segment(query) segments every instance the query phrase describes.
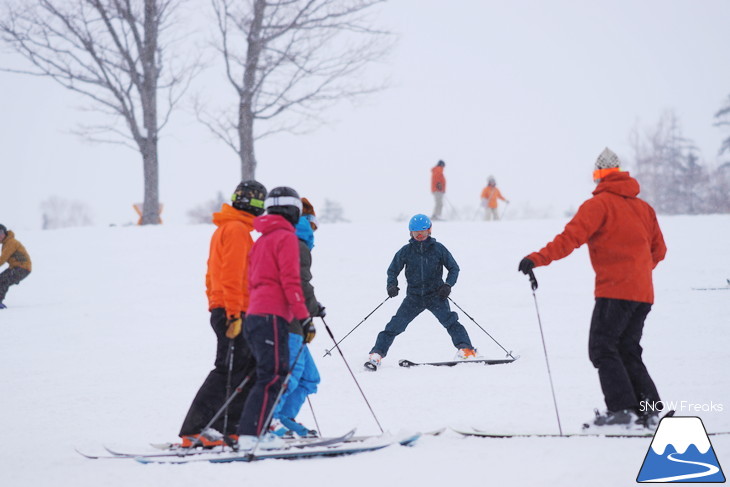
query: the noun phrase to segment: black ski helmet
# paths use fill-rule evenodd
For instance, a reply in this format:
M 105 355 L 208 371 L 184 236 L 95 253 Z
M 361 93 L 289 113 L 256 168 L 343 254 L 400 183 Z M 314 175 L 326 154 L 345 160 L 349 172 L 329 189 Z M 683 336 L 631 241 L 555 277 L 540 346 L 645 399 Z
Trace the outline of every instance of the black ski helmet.
M 248 180 L 240 183 L 231 197 L 232 205 L 236 209 L 247 212 L 253 215 L 258 216 L 264 214 L 264 204 L 267 194 L 266 188 L 260 183 L 254 180 Z
M 301 215 L 302 205 L 301 200 L 297 192 L 293 189 L 289 187 L 276 187 L 270 191 L 265 202 L 266 210 L 268 214 L 277 214 L 282 216 L 293 225 L 297 224 Z

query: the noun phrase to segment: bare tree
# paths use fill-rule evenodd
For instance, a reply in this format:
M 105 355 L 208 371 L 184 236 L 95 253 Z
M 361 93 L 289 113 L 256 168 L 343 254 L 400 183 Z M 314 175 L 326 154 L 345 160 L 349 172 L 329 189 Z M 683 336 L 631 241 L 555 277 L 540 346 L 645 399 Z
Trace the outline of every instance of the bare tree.
M 92 225 L 91 211 L 88 205 L 81 201 L 65 199 L 54 195 L 41 202 L 42 218 L 42 228 L 45 230 L 71 227 L 88 226 Z
M 715 126 L 724 127 L 730 127 L 730 96 L 728 96 L 723 107 L 715 113 L 715 120 L 716 118 Z M 721 155 L 726 152 L 730 152 L 730 136 L 729 136 L 723 140 L 719 153 Z
M 661 117 L 655 126 L 647 130 L 643 138 L 636 128 L 631 138 L 635 156 L 636 177 L 641 182 L 641 196 L 653 205 L 658 213 L 667 214 L 696 214 L 708 211 L 708 203 L 711 184 L 708 171 L 701 163 L 697 154 L 698 150 L 692 141 L 683 135 L 679 120 L 674 111 L 668 110 Z
M 193 208 L 187 212 L 188 217 L 190 222 L 195 224 L 202 223 L 211 223 L 213 213 L 214 213 L 220 210 L 223 203 L 230 203 L 230 197 L 227 201 L 226 199 L 221 191 L 219 191 L 214 199 L 209 200 Z
M 385 0 L 212 0 L 220 38 L 216 46 L 224 61 L 227 80 L 238 95 L 234 108 L 213 114 L 201 101 L 197 105 L 198 118 L 218 137 L 237 153 L 240 159 L 243 179 L 254 179 L 257 165 L 253 143 L 262 137 L 284 131 L 296 133 L 312 128 L 307 122 L 322 122 L 319 114 L 322 109 L 342 99 L 350 99 L 384 88 L 383 82 L 368 83 L 364 78 L 364 68 L 383 58 L 392 46 L 392 36 L 389 32 L 372 28 L 374 7 Z
M 168 121 L 170 114 L 195 72 L 196 63 L 177 67 L 173 65 L 170 47 L 175 40 L 162 36 L 174 22 L 173 14 L 179 6 L 178 0 L 23 0 L 9 4 L 0 21 L 0 36 L 32 64 L 31 70 L 2 68 L 12 72 L 49 77 L 68 89 L 92 99 L 93 109 L 108 115 L 106 124 L 83 127 L 81 133 L 90 140 L 125 144 L 142 155 L 144 181 L 143 224 L 157 223 L 159 206 L 158 140 L 160 131 Z

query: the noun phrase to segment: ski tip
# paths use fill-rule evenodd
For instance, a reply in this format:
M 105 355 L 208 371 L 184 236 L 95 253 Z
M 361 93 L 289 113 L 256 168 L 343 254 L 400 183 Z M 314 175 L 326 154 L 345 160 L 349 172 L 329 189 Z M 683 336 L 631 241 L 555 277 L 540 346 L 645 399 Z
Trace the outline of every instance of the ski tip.
M 88 459 L 97 459 L 101 457 L 98 455 L 94 455 L 86 453 L 76 448 L 73 449 L 80 455 Z
M 410 367 L 415 365 L 417 364 L 413 362 L 406 359 L 402 359 L 398 361 L 398 365 L 402 367 Z
M 417 433 L 408 434 L 401 437 L 397 442 L 402 446 L 406 446 L 410 447 L 414 445 L 418 439 L 422 436 L 422 432 L 415 432 Z

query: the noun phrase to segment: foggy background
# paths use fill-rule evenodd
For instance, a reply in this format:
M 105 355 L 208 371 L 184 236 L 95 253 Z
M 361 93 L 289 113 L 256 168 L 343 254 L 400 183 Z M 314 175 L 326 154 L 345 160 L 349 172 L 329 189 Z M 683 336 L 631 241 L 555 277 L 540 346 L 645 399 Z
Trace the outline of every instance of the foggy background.
M 730 67 L 723 49 L 730 44 L 730 1 L 679 1 L 474 1 L 400 0 L 387 3 L 379 10 L 378 23 L 399 36 L 392 54 L 368 74 L 375 79 L 389 79 L 390 88 L 353 105 L 345 102 L 321 114 L 329 123 L 304 136 L 278 135 L 257 142 L 258 179 L 269 188 L 289 184 L 321 208 L 326 198 L 340 204 L 348 220 L 377 222 L 433 210 L 429 170 L 440 158 L 446 162 L 446 212 L 456 207 L 463 219 L 474 217 L 487 176 L 493 174 L 502 193 L 511 201 L 505 218 L 562 216 L 589 197 L 594 185 L 590 176 L 596 156 L 608 145 L 626 162 L 633 158 L 629 137 L 633 128 L 651 128 L 668 109 L 675 113 L 685 135 L 696 143 L 701 164 L 713 167 L 722 161 L 716 154 L 728 133 L 713 125 L 713 117 L 730 93 Z M 125 224 L 138 220 L 131 205 L 143 200 L 142 162 L 139 153 L 119 145 L 91 144 L 71 133 L 79 124 L 101 119 L 88 109 L 91 102 L 46 78 L 0 73 L 0 222 L 12 229 L 41 229 L 41 203 L 54 196 L 89 206 L 94 225 Z M 160 200 L 165 224 L 188 223 L 187 212 L 222 193 L 227 197 L 241 179 L 238 156 L 197 122 L 186 102 L 160 134 Z M 235 101 L 218 62 L 198 77 L 188 93 Z M 27 67 L 24 60 L 1 44 L 0 66 Z M 213 36 L 213 26 L 202 24 L 189 41 L 199 46 Z M 208 1 L 196 0 L 202 16 L 210 16 Z

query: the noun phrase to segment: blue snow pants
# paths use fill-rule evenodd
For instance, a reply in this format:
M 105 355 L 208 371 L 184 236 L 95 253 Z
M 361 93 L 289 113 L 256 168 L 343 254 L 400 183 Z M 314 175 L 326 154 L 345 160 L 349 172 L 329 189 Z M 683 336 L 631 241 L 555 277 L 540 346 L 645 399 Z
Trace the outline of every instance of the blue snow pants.
M 250 315 L 246 316 L 243 328 L 243 333 L 245 341 L 248 345 L 256 362 L 256 380 L 246 400 L 238 428 L 238 434 L 258 436 L 268 427 L 267 421 L 278 396 L 289 369 L 288 324 L 283 318 L 273 315 Z
M 274 418 L 286 418 L 295 419 L 299 413 L 308 395 L 312 394 L 317 392 L 317 387 L 320 382 L 320 375 L 308 347 L 303 344 L 303 336 L 295 333 L 289 333 L 289 351 L 291 374 L 288 385 L 274 414 Z M 302 345 L 304 347 L 296 363 L 292 363 L 297 356 Z
M 434 315 L 449 334 L 456 349 L 467 348 L 473 348 L 468 334 L 463 326 L 458 322 L 458 314 L 450 310 L 448 300 L 434 293 L 422 296 L 407 294 L 396 313 L 387 324 L 384 330 L 379 333 L 375 344 L 370 353 L 377 353 L 385 357 L 396 336 L 404 332 L 411 321 L 426 309 Z

